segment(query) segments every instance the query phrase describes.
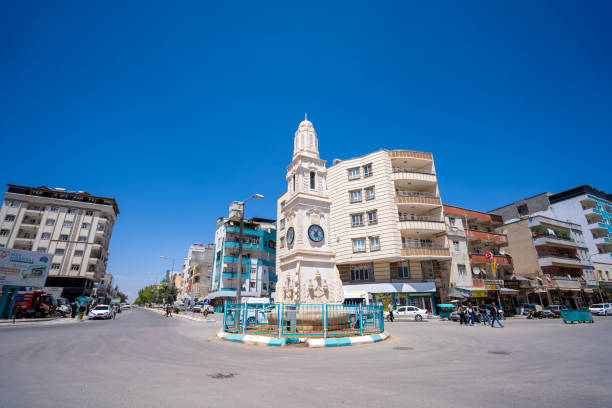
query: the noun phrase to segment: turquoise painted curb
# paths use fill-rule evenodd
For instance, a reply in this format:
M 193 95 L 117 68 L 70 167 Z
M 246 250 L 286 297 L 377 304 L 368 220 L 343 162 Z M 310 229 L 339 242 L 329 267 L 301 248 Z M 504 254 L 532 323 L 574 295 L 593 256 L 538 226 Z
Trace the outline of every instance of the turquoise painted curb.
M 325 341 L 325 347 L 336 347 L 347 346 L 351 346 L 352 344 L 349 338 L 347 337 L 344 337 L 340 338 L 326 338 Z
M 244 336 L 240 334 L 228 334 L 225 338 L 226 341 L 230 341 L 239 343 L 243 343 L 243 338 Z
M 384 340 L 379 334 L 374 334 L 372 335 L 371 336 L 371 337 L 374 342 L 378 342 Z

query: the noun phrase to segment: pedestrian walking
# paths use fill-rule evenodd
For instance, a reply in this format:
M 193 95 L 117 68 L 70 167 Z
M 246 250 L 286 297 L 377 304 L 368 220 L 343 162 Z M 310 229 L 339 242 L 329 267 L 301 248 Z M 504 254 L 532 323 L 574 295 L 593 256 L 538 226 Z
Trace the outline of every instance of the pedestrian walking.
M 499 318 L 499 313 L 496 307 L 495 303 L 493 303 L 491 309 L 490 308 L 491 316 L 491 325 L 492 329 L 494 326 L 494 324 L 497 320 L 497 322 L 502 329 L 504 327 L 501 322 Z
M 468 303 L 468 309 L 469 322 L 473 327 L 475 319 L 473 307 L 472 307 L 471 303 Z
M 81 304 L 78 308 L 78 320 L 82 321 L 83 320 L 83 316 L 86 310 L 86 308 L 84 304 Z
M 466 325 L 467 323 L 465 307 L 463 306 L 461 306 L 459 310 L 459 315 L 460 325 Z
M 172 311 L 170 304 L 167 304 L 166 307 L 166 317 L 171 317 Z
M 75 319 L 77 312 L 77 306 L 76 302 L 75 302 L 71 304 L 71 318 Z
M 479 307 L 479 311 L 481 315 L 481 320 L 483 324 L 484 325 L 488 325 L 490 320 L 489 317 L 487 309 L 483 302 Z
M 392 322 L 394 321 L 393 308 L 391 301 L 388 305 L 389 317 L 390 322 Z

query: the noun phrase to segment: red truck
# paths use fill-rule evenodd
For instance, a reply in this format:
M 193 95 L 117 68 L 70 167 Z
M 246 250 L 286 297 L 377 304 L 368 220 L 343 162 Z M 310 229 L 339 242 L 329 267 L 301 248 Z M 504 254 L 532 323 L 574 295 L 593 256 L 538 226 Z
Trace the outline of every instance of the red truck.
M 15 314 L 16 318 L 29 317 L 41 318 L 50 315 L 54 314 L 57 306 L 57 302 L 54 296 L 43 291 L 35 291 L 28 293 L 16 295 L 13 309 Z

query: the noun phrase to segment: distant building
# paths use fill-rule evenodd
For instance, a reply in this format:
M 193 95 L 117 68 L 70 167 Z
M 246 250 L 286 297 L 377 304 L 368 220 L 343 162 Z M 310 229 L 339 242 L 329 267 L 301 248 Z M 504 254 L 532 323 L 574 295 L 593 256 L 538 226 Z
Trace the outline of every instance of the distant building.
M 46 286 L 63 288 L 63 296 L 71 300 L 78 296 L 91 294 L 94 285 L 104 277 L 109 254 L 108 249 L 113 228 L 119 213 L 116 201 L 112 198 L 91 195 L 83 191 L 76 192 L 58 188 L 30 187 L 9 184 L 0 212 L 0 247 L 4 247 L 51 253 L 53 257 L 48 276 Z
M 260 218 L 244 219 L 243 240 L 242 297 L 267 297 L 274 291 L 276 280 L 275 258 L 276 248 L 276 228 L 274 220 Z M 217 221 L 215 234 L 213 266 L 210 281 L 210 292 L 208 296 L 216 305 L 235 299 L 237 286 L 238 256 L 240 222 L 236 217 L 226 218 L 221 217 Z
M 204 244 L 194 243 L 189 248 L 187 257 L 184 262 L 183 267 L 182 276 L 179 281 L 179 285 L 176 285 L 177 281 L 176 276 L 174 279 L 176 288 L 182 287 L 183 297 L 186 297 L 193 301 L 207 297 L 209 292 L 210 282 L 214 252 L 214 244 L 208 244 L 205 248 Z
M 588 257 L 593 266 L 586 266 L 585 270 L 586 276 L 595 276 L 599 287 L 587 286 L 587 294 L 592 290 L 599 295 L 595 299 L 601 301 L 603 297 L 612 300 L 612 195 L 594 188 L 588 185 L 582 185 L 556 194 L 544 193 L 512 203 L 494 210 L 491 212 L 501 215 L 506 223 L 536 215 L 540 215 L 561 221 L 578 225 L 584 237 L 583 241 L 588 251 Z

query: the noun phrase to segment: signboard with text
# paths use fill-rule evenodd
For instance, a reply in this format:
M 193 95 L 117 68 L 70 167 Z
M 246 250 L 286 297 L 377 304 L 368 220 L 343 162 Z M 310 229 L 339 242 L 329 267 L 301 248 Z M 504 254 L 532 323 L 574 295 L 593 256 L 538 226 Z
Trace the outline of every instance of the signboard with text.
M 19 286 L 26 286 L 40 288 L 44 287 L 48 272 L 50 263 L 52 256 L 49 254 L 9 248 L 0 248 L 0 286 L 8 285 Z

